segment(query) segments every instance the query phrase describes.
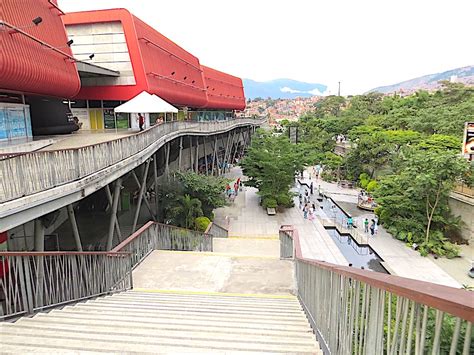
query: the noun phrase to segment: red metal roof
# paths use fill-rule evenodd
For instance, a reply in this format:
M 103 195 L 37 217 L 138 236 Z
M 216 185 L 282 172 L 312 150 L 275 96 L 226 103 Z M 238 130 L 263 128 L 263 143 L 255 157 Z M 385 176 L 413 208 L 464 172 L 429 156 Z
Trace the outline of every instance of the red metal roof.
M 242 80 L 239 78 L 205 66 L 201 66 L 203 70 L 204 80 L 205 79 L 208 98 L 208 102 L 205 108 L 216 108 L 242 110 L 245 109 L 246 104 L 243 87 Z
M 0 31 L 0 89 L 19 92 L 67 98 L 75 96 L 80 88 L 80 81 L 75 63 L 59 52 L 63 51 L 67 55 L 71 55 L 70 49 L 66 46 L 67 38 L 64 26 L 61 19 L 61 12 L 56 6 L 56 1 L 49 2 L 45 0 L 1 0 L 0 9 L 0 20 L 7 24 Z M 36 26 L 31 21 L 39 16 L 43 22 Z M 41 43 L 48 44 L 61 50 L 54 51 Z M 20 31 L 13 29 L 10 25 L 20 29 Z
M 87 24 L 120 21 L 122 24 L 135 77 L 136 85 L 83 87 L 78 96 L 79 98 L 113 100 L 128 100 L 144 90 L 158 95 L 174 105 L 196 108 L 231 109 L 245 109 L 245 101 L 241 79 L 200 65 L 199 59 L 124 9 L 104 10 L 70 13 L 63 17 L 64 25 Z M 203 70 L 208 77 L 204 79 Z M 207 85 L 211 88 L 206 90 Z

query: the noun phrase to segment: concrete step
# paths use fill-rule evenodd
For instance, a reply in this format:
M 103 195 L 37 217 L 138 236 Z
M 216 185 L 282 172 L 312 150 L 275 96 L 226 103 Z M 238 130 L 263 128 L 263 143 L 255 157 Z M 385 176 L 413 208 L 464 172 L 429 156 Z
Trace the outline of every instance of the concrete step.
M 118 315 L 109 315 L 78 313 L 64 313 L 52 311 L 50 314 L 39 314 L 37 318 L 46 318 L 52 321 L 56 321 L 73 320 L 79 324 L 110 324 L 112 321 L 115 324 L 128 324 L 129 326 L 133 323 L 135 327 L 147 326 L 157 326 L 164 325 L 177 327 L 182 325 L 199 327 L 203 326 L 208 327 L 225 327 L 234 329 L 275 330 L 298 331 L 306 331 L 309 327 L 301 323 L 292 324 L 266 323 L 261 323 L 242 321 L 208 320 L 188 319 L 167 319 L 147 317 L 141 318 L 126 315 L 122 316 Z
M 301 308 L 300 304 L 295 296 L 287 296 L 287 298 L 277 299 L 267 299 L 255 297 L 235 297 L 199 296 L 193 297 L 193 295 L 172 295 L 149 293 L 140 294 L 133 292 L 125 292 L 121 293 L 118 293 L 106 298 L 121 298 L 150 300 L 179 301 L 185 301 L 192 300 L 193 302 L 219 304 L 241 304 L 245 306 L 277 307 L 294 307 Z
M 147 337 L 134 335 L 113 334 L 103 335 L 78 333 L 73 331 L 61 332 L 57 330 L 35 329 L 8 326 L 2 328 L 2 335 L 9 339 L 9 342 L 22 341 L 22 344 L 36 344 L 50 346 L 60 346 L 64 345 L 81 349 L 90 350 L 94 350 L 128 352 L 152 352 L 157 353 L 182 351 L 183 347 L 194 350 L 202 350 L 207 349 L 210 353 L 214 350 L 221 351 L 232 351 L 236 350 L 260 352 L 308 353 L 315 353 L 318 349 L 315 344 L 306 345 L 288 344 L 283 343 L 275 344 L 253 342 L 249 342 L 244 339 L 227 341 L 205 340 L 182 338 L 183 343 L 179 344 L 179 339 Z
M 269 317 L 282 320 L 289 319 L 300 319 L 304 315 L 304 311 L 297 311 L 285 313 L 281 312 L 259 312 L 256 310 L 251 309 L 247 310 L 218 308 L 216 309 L 206 309 L 198 307 L 186 307 L 184 304 L 182 307 L 176 306 L 168 306 L 165 304 L 151 305 L 133 304 L 116 304 L 89 302 L 66 307 L 69 308 L 79 308 L 100 309 L 103 311 L 110 311 L 114 310 L 127 312 L 127 311 L 151 313 L 150 312 L 163 314 L 184 312 L 188 314 L 193 314 L 197 315 L 210 314 L 214 316 L 241 317 L 247 317 L 251 316 L 257 318 L 267 318 Z
M 147 315 L 154 318 L 173 319 L 177 317 L 188 319 L 205 320 L 229 320 L 253 322 L 276 322 L 282 324 L 286 324 L 301 323 L 305 324 L 307 322 L 303 314 L 299 317 L 289 317 L 273 316 L 270 314 L 263 315 L 241 314 L 224 314 L 204 312 L 190 312 L 183 310 L 172 311 L 162 310 L 138 310 L 134 308 L 129 308 L 125 309 L 121 308 L 118 309 L 112 308 L 103 309 L 105 308 L 83 305 L 85 306 L 79 306 L 67 308 L 63 310 L 66 313 L 74 313 L 97 314 L 112 316 L 117 315 L 125 315 L 137 317 L 146 317 Z
M 281 332 L 278 334 L 264 334 L 242 333 L 234 332 L 230 333 L 226 332 L 211 332 L 206 329 L 196 327 L 190 330 L 183 331 L 179 329 L 134 328 L 122 328 L 111 325 L 105 327 L 101 327 L 85 325 L 79 325 L 75 324 L 73 328 L 68 324 L 35 322 L 29 321 L 15 326 L 15 328 L 28 329 L 28 330 L 35 329 L 39 332 L 43 330 L 62 332 L 74 332 L 84 334 L 109 335 L 112 334 L 118 335 L 150 337 L 156 338 L 191 339 L 226 341 L 233 341 L 237 339 L 244 339 L 249 342 L 269 343 L 280 344 L 280 343 L 302 345 L 310 345 L 314 343 L 314 336 L 312 332 L 297 334 L 290 334 Z
M 294 309 L 276 308 L 264 309 L 257 307 L 248 307 L 230 304 L 226 305 L 210 304 L 212 303 L 204 304 L 196 304 L 189 302 L 175 302 L 157 301 L 153 302 L 130 300 L 132 301 L 116 299 L 108 298 L 110 299 L 104 299 L 87 302 L 87 304 L 95 304 L 115 306 L 119 307 L 122 306 L 131 306 L 139 308 L 155 308 L 180 309 L 193 310 L 191 309 L 211 311 L 215 310 L 217 311 L 221 310 L 243 312 L 261 314 L 271 312 L 275 314 L 293 314 L 300 315 L 303 310 L 295 308 Z
M 138 330 L 146 332 L 150 330 L 154 332 L 169 331 L 175 331 L 192 333 L 193 332 L 210 332 L 216 334 L 241 334 L 242 336 L 255 335 L 259 335 L 271 337 L 281 337 L 295 339 L 311 337 L 314 339 L 312 330 L 308 327 L 300 327 L 296 330 L 280 329 L 246 328 L 241 328 L 235 327 L 231 329 L 218 326 L 197 327 L 194 325 L 178 324 L 156 323 L 123 322 L 117 321 L 111 325 L 110 321 L 79 322 L 75 319 L 61 318 L 53 318 L 41 317 L 37 319 L 22 318 L 14 324 L 26 325 L 37 324 L 46 327 L 63 326 L 69 329 L 74 329 L 83 327 L 90 328 L 94 328 L 106 330 L 110 328 L 128 331 L 132 329 Z
M 112 318 L 118 318 L 122 319 L 127 318 L 134 320 L 144 319 L 165 320 L 172 322 L 176 321 L 217 322 L 229 324 L 247 324 L 274 325 L 305 326 L 307 325 L 307 321 L 305 317 L 289 319 L 261 318 L 256 319 L 251 316 L 234 317 L 230 318 L 226 317 L 216 317 L 203 315 L 203 316 L 190 315 L 185 312 L 177 312 L 173 315 L 162 315 L 159 313 L 155 313 L 156 317 L 153 317 L 152 314 L 142 317 L 143 312 L 139 314 L 132 312 L 98 312 L 96 311 L 92 312 L 82 308 L 69 308 L 71 309 L 57 310 L 53 310 L 48 314 L 55 315 L 66 315 L 72 317 L 79 317 Z
M 91 355 L 99 354 L 103 355 L 105 353 L 102 351 L 89 351 L 81 349 L 71 348 L 66 345 L 59 347 L 52 347 L 44 345 L 34 344 L 26 344 L 22 341 L 8 339 L 4 340 L 2 338 L 1 347 L 1 355 L 12 354 L 12 355 L 23 354 L 35 353 L 37 354 L 41 353 L 46 354 L 58 353 L 59 352 L 63 354 L 70 353 L 78 354 L 80 349 L 80 354 Z
M 185 300 L 192 299 L 193 301 L 219 303 L 226 303 L 230 302 L 237 303 L 241 303 L 247 305 L 251 305 L 255 304 L 260 305 L 278 305 L 299 305 L 299 302 L 296 296 L 291 295 L 283 296 L 263 295 L 239 294 L 239 295 L 228 293 L 210 293 L 186 291 L 180 292 L 176 290 L 176 293 L 157 290 L 143 291 L 131 290 L 131 291 L 116 293 L 109 297 L 123 297 L 151 299 L 179 300 L 181 299 Z

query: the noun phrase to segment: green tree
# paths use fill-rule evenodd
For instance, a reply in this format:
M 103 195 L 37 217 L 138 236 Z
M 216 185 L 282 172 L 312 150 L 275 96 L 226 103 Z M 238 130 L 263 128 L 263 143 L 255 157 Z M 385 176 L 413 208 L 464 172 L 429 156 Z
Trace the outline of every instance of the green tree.
M 257 188 L 264 204 L 275 203 L 269 199 L 276 200 L 279 206 L 286 207 L 292 203 L 292 195 L 289 191 L 294 182 L 294 176 L 303 169 L 305 161 L 304 152 L 300 149 L 299 145 L 291 144 L 287 136 L 283 135 L 279 136 L 274 136 L 263 130 L 258 130 L 245 158 L 241 162 L 243 173 L 249 178 L 244 184 Z
M 214 177 L 216 176 L 198 174 L 194 172 L 176 172 L 175 175 L 176 179 L 183 187 L 183 195 L 186 194 L 201 201 L 203 214 L 210 219 L 213 220 L 213 210 L 226 204 L 224 193 L 226 185 L 230 180 L 223 177 Z
M 173 209 L 173 214 L 174 220 L 176 225 L 181 226 L 187 228 L 193 228 L 195 219 L 203 215 L 201 207 L 201 201 L 196 198 L 192 198 L 190 195 L 186 194 L 178 198 L 178 204 Z
M 397 174 L 388 176 L 382 179 L 376 191 L 376 198 L 380 206 L 377 212 L 383 222 L 387 224 L 389 230 L 400 239 L 405 240 L 410 243 L 417 242 L 425 252 L 433 252 L 440 255 L 449 254 L 455 255 L 458 251 L 446 239 L 443 233 L 446 227 L 454 223 L 449 209 L 448 200 L 449 194 L 456 180 L 464 176 L 469 167 L 467 162 L 454 153 L 431 150 L 424 150 L 413 148 L 400 157 L 400 169 Z

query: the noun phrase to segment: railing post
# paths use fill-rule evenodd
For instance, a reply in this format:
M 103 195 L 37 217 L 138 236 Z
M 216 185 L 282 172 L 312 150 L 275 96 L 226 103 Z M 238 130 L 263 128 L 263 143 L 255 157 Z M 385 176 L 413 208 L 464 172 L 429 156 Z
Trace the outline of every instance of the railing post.
M 22 297 L 26 312 L 29 314 L 32 314 L 34 309 L 33 296 L 34 298 L 33 292 L 33 288 L 31 274 L 31 269 L 30 271 L 31 264 L 29 260 L 29 256 L 19 256 L 20 260 L 19 267 L 22 270 L 19 270 L 20 274 L 20 285 L 22 292 Z M 23 280 L 23 284 L 21 283 Z

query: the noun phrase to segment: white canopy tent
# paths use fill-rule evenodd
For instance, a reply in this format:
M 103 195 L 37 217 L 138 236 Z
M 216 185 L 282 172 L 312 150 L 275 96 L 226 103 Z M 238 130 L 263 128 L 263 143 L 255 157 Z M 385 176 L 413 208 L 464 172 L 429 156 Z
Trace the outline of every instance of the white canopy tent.
M 149 118 L 149 113 L 164 113 L 166 121 L 166 113 L 177 113 L 178 109 L 167 102 L 158 96 L 153 94 L 153 95 L 145 91 L 144 91 L 139 94 L 125 103 L 115 108 L 114 111 L 116 113 L 129 113 L 136 114 L 137 118 L 139 113 L 144 113 L 147 127 L 150 125 Z M 132 128 L 136 128 L 134 122 L 136 120 L 132 120 Z

